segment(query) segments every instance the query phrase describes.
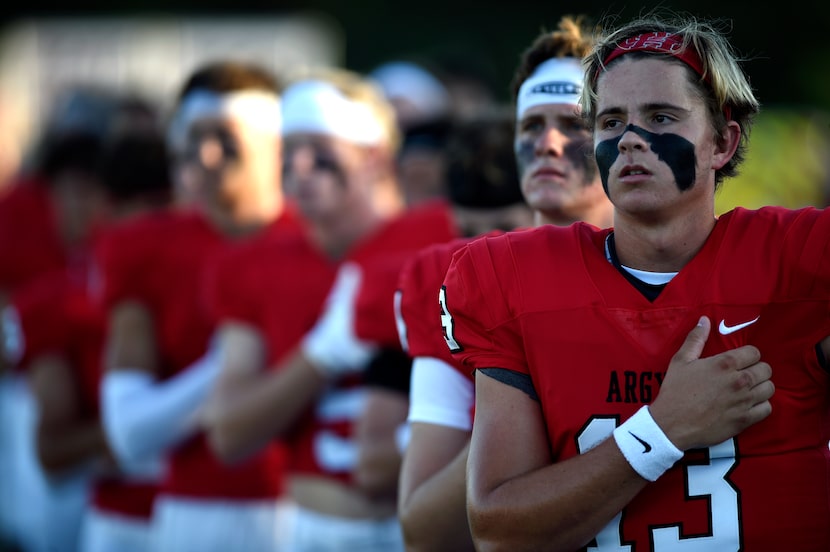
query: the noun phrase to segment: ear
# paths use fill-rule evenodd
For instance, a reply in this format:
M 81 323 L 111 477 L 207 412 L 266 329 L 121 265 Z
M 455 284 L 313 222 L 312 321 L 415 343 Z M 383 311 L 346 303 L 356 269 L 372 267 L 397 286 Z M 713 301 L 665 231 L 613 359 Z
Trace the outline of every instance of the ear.
M 718 138 L 715 143 L 715 149 L 713 157 L 713 169 L 717 170 L 723 167 L 733 156 L 739 145 L 741 136 L 741 130 L 740 126 L 737 122 L 730 120 Z

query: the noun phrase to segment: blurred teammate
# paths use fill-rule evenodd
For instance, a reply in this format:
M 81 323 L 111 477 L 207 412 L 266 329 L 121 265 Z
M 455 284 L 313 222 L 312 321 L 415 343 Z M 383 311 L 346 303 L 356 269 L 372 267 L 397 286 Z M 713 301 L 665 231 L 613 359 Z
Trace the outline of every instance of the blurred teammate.
M 298 224 L 282 195 L 280 177 L 281 159 L 279 86 L 273 75 L 258 66 L 231 61 L 217 61 L 198 68 L 183 85 L 169 135 L 177 175 L 185 169 L 197 185 L 189 209 L 178 208 L 144 216 L 114 232 L 101 254 L 102 296 L 108 311 L 106 371 L 102 387 L 102 412 L 110 445 L 124 468 L 161 458 L 167 468 L 153 511 L 154 550 L 163 551 L 271 550 L 278 521 L 282 482 L 273 472 L 271 461 L 281 462 L 282 451 L 265 452 L 231 469 L 213 456 L 198 428 L 197 413 L 214 380 L 219 367 L 209 352 L 214 325 L 207 310 L 201 283 L 211 264 L 230 243 L 263 232 L 291 231 Z
M 107 214 L 105 193 L 96 172 L 102 142 L 125 114 L 123 97 L 108 90 L 83 85 L 66 91 L 56 102 L 39 142 L 34 146 L 29 163 L 4 192 L 0 204 L 0 303 L 6 304 L 14 294 L 44 274 L 86 264 L 89 255 L 91 238 L 102 219 Z M 61 478 L 62 486 L 47 478 L 37 460 L 35 440 L 35 406 L 25 375 L 11 370 L 19 360 L 21 345 L 19 322 L 13 311 L 4 311 L 1 328 L 4 354 L 0 356 L 0 436 L 4 453 L 0 465 L 0 534 L 8 534 L 10 539 L 30 548 L 48 547 L 50 542 L 71 542 L 86 495 L 85 485 L 78 480 L 71 485 L 68 478 Z M 55 514 L 52 522 L 46 521 L 50 511 Z M 44 524 L 52 526 L 52 531 L 43 531 Z
M 405 256 L 427 244 L 448 239 L 453 235 L 446 210 L 427 207 L 406 209 L 394 174 L 394 158 L 399 138 L 393 111 L 378 89 L 359 76 L 346 71 L 326 71 L 307 74 L 286 88 L 283 100 L 286 191 L 294 197 L 308 224 L 304 234 L 253 242 L 230 254 L 215 284 L 220 312 L 225 320 L 219 331 L 217 345 L 222 364 L 222 375 L 203 417 L 215 449 L 227 462 L 238 462 L 271 443 L 291 442 L 290 495 L 298 508 L 287 550 L 301 552 L 338 550 L 391 551 L 403 548 L 393 500 L 364 494 L 352 479 L 357 452 L 353 441 L 353 423 L 362 408 L 364 392 L 359 375 L 372 360 L 377 349 L 355 338 L 360 286 L 371 281 L 364 312 L 372 313 L 371 305 L 382 304 L 379 312 L 394 328 L 391 304 L 396 271 Z
M 61 212 L 74 215 L 64 226 L 68 231 L 54 237 L 73 235 L 74 248 L 61 247 L 65 262 L 36 272 L 16 286 L 7 298 L 8 306 L 3 310 L 6 361 L 22 380 L 18 395 L 12 398 L 18 438 L 9 453 L 12 458 L 17 458 L 16 472 L 9 485 L 20 493 L 18 500 L 27 499 L 26 513 L 20 516 L 18 525 L 23 546 L 32 551 L 46 551 L 58 545 L 70 550 L 77 550 L 79 523 L 86 505 L 89 487 L 89 474 L 78 465 L 76 471 L 50 461 L 52 445 L 61 446 L 41 430 L 47 413 L 41 407 L 41 383 L 49 379 L 36 367 L 32 367 L 25 351 L 41 353 L 39 340 L 46 331 L 34 326 L 39 335 L 23 331 L 21 318 L 37 308 L 42 319 L 61 309 L 57 302 L 59 291 L 57 280 L 64 280 L 67 271 L 78 277 L 88 263 L 88 239 L 93 227 L 101 222 L 105 210 L 104 189 L 97 172 L 103 137 L 88 131 L 75 131 L 54 139 L 44 154 L 44 163 L 50 184 L 47 193 L 60 197 L 69 207 Z M 47 196 L 48 207 L 53 208 L 54 200 Z M 22 224 L 16 231 L 24 234 L 26 227 Z M 29 306 L 33 299 L 40 305 Z M 62 337 L 58 329 L 56 337 Z
M 70 517 L 71 507 L 63 502 L 54 506 L 62 510 L 43 521 L 54 541 L 46 547 L 70 550 L 69 537 L 58 533 L 58 520 L 63 519 L 76 532 L 80 524 L 77 515 L 85 518 L 78 549 L 84 552 L 107 551 L 144 552 L 149 550 L 149 522 L 157 473 L 137 474 L 126 480 L 113 461 L 100 421 L 98 400 L 106 315 L 97 300 L 94 288 L 96 284 L 94 262 L 90 260 L 40 276 L 14 295 L 13 302 L 21 336 L 20 367 L 27 374 L 37 407 L 36 444 L 39 462 L 51 482 L 59 484 L 68 479 L 79 478 L 78 484 L 90 487 L 74 505 L 76 516 Z M 106 194 L 109 214 L 96 233 L 95 242 L 106 239 L 107 228 L 143 210 L 161 208 L 169 194 L 169 178 L 165 144 L 160 134 L 140 129 L 120 129 L 115 137 L 108 137 L 102 145 L 96 173 Z
M 446 137 L 454 116 L 450 94 L 440 77 L 431 70 L 426 63 L 403 60 L 385 62 L 369 73 L 369 78 L 378 84 L 395 111 L 396 119 L 401 132 L 402 142 L 396 156 L 397 178 L 403 192 L 407 206 L 415 206 L 425 202 L 445 199 Z
M 437 301 L 444 276 L 454 252 L 462 247 L 467 241 L 456 242 L 427 249 L 407 265 L 400 281 L 398 301 L 401 338 L 414 358 L 409 419 L 411 434 L 402 465 L 399 511 L 409 550 L 473 550 L 467 523 L 465 501 L 465 475 L 468 446 L 473 425 L 474 383 L 471 372 L 451 357 L 440 331 L 440 324 L 445 314 L 441 312 Z M 587 157 L 590 134 L 579 118 L 578 97 L 582 82 L 580 59 L 591 48 L 593 35 L 581 19 L 563 17 L 556 31 L 540 35 L 524 53 L 514 79 L 516 118 L 514 149 L 521 182 L 521 192 L 534 213 L 534 225 L 567 225 L 577 220 L 584 220 L 599 227 L 610 226 L 612 207 L 604 193 L 595 163 Z M 466 235 L 482 234 L 487 226 L 481 226 Z
M 447 148 L 449 162 L 446 178 L 448 185 L 447 194 L 458 233 L 466 239 L 494 229 L 508 230 L 531 225 L 533 215 L 521 194 L 513 149 L 514 117 L 509 113 L 495 110 L 475 118 L 457 121 L 451 130 Z M 360 417 L 358 427 L 359 460 L 355 477 L 368 488 L 389 489 L 397 496 L 401 457 L 398 441 L 405 432 L 405 425 L 409 404 L 411 361 L 402 349 L 400 353 L 406 359 L 391 366 L 379 365 L 368 370 L 365 377 L 368 389 L 366 407 Z M 449 243 L 426 247 L 429 251 L 454 247 Z M 362 332 L 361 337 L 367 337 L 367 333 Z M 424 255 L 419 252 L 415 258 Z

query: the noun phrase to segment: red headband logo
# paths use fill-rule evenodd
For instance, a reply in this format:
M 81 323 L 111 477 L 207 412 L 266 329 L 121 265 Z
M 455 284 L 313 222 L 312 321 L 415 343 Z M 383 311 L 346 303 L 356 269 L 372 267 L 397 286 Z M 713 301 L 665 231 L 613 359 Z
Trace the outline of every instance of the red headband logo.
M 654 32 L 627 38 L 616 45 L 616 48 L 604 59 L 603 66 L 607 66 L 611 61 L 627 53 L 637 51 L 647 51 L 668 54 L 682 61 L 694 70 L 698 75 L 703 76 L 703 64 L 701 58 L 693 48 L 683 48 L 683 37 L 677 34 L 664 32 Z M 727 120 L 731 120 L 731 108 L 727 105 L 722 109 Z M 705 78 L 706 82 L 712 84 L 708 73 Z M 598 68 L 597 77 L 599 72 Z
M 611 61 L 624 54 L 635 51 L 645 51 L 669 54 L 681 60 L 693 69 L 699 75 L 703 76 L 703 63 L 698 54 L 691 48 L 683 48 L 683 37 L 674 33 L 660 32 L 654 32 L 627 38 L 619 43 L 616 48 L 605 58 L 603 65 L 607 65 Z

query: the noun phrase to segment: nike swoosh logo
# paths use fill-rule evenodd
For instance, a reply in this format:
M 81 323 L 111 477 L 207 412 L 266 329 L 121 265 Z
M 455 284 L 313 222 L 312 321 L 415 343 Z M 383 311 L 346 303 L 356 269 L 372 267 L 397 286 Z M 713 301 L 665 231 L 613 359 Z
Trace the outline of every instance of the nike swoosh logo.
M 737 331 L 746 327 L 754 323 L 760 319 L 760 315 L 752 320 L 732 326 L 727 326 L 724 319 L 721 320 L 718 328 L 721 335 L 727 335 Z
M 629 431 L 629 434 L 645 447 L 643 453 L 647 453 L 651 451 L 652 447 L 650 444 L 636 435 Z

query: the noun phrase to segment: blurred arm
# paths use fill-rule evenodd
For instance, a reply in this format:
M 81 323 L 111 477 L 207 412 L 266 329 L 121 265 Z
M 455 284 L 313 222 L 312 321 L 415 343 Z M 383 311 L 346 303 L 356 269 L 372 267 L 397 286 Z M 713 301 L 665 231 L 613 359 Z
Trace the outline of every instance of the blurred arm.
M 160 382 L 155 373 L 157 368 L 156 347 L 152 317 L 144 307 L 133 302 L 116 306 L 111 316 L 106 370 L 102 385 L 102 413 L 107 436 L 118 459 L 127 466 L 154 460 L 170 447 L 198 430 L 197 411 L 213 384 L 219 366 L 209 352 L 174 377 Z
M 97 457 L 104 458 L 107 451 L 107 445 L 101 425 L 97 419 L 91 419 L 82 417 L 75 379 L 71 368 L 63 357 L 56 355 L 42 355 L 32 360 L 29 379 L 38 410 L 38 419 L 36 433 L 36 444 L 38 458 L 45 471 L 51 475 L 59 475 L 61 471 L 73 468 Z
M 225 461 L 234 462 L 246 457 L 261 449 L 272 439 L 288 431 L 323 389 L 328 379 L 310 364 L 300 352 L 294 352 L 279 367 L 266 371 L 264 339 L 254 327 L 239 323 L 226 323 L 219 329 L 217 345 L 221 368 L 217 384 L 202 413 L 202 422 L 214 452 Z
M 400 476 L 399 514 L 408 551 L 451 552 L 473 550 L 466 510 L 466 469 L 471 431 L 470 412 L 474 398 L 473 384 L 451 366 L 439 359 L 418 357 L 413 362 L 410 419 L 410 439 L 405 450 Z
M 399 391 L 376 387 L 370 387 L 367 392 L 367 397 L 364 409 L 357 421 L 355 431 L 359 453 L 354 475 L 357 485 L 370 496 L 381 498 L 386 497 L 397 498 L 398 482 L 402 457 L 397 443 L 396 434 L 399 426 L 405 423 L 408 410 L 408 397 Z

